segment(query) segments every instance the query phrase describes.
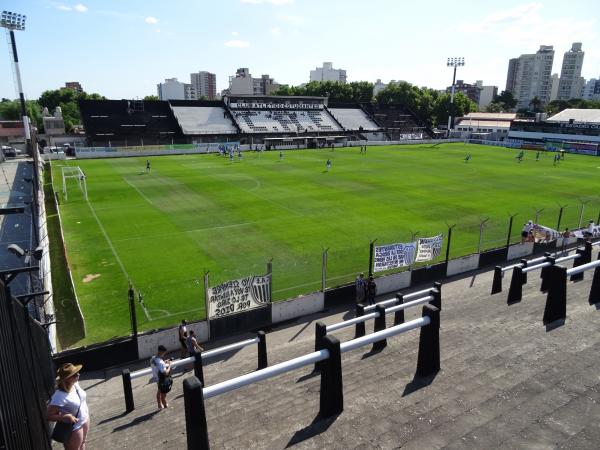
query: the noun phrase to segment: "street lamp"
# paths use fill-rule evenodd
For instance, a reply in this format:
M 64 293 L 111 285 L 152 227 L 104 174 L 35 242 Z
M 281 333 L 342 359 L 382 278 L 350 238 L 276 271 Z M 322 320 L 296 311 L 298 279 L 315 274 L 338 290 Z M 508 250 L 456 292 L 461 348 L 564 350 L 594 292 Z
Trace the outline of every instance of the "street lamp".
M 464 57 L 453 57 L 447 59 L 447 67 L 454 67 L 453 75 L 453 79 L 451 91 L 451 99 L 449 115 L 448 120 L 447 133 L 447 137 L 449 137 L 452 123 L 453 115 L 453 101 L 455 92 L 456 72 L 458 66 L 465 66 Z

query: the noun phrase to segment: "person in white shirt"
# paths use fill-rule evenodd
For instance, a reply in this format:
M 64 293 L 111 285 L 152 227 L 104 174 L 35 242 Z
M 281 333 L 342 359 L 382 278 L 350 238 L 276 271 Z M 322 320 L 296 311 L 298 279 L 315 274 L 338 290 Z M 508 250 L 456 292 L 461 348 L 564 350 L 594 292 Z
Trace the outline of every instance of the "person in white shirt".
M 87 434 L 89 430 L 89 411 L 86 400 L 87 395 L 83 389 L 78 385 L 79 375 L 82 365 L 76 365 L 69 363 L 65 363 L 58 369 L 56 378 L 57 388 L 51 399 L 47 408 L 47 420 L 55 422 L 61 422 L 72 424 L 72 431 L 70 436 L 64 444 L 64 448 L 68 450 L 85 450 L 85 442 Z
M 153 376 L 153 380 L 157 382 L 157 392 L 156 397 L 159 410 L 163 408 L 168 408 L 168 404 L 166 398 L 166 394 L 170 391 L 172 386 L 171 371 L 171 360 L 164 360 L 167 350 L 163 345 L 159 345 L 157 354 L 150 359 Z

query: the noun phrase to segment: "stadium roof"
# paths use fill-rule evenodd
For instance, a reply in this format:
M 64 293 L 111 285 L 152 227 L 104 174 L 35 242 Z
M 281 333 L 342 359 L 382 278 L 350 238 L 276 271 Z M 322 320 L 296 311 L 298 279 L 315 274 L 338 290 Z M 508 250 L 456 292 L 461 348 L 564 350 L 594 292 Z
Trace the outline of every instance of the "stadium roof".
M 510 129 L 510 122 L 502 120 L 486 120 L 472 119 L 466 118 L 468 119 L 463 119 L 458 122 L 456 126 L 463 126 L 484 127 L 488 127 L 501 128 Z
M 548 122 L 560 122 L 569 123 L 571 120 L 574 123 L 596 123 L 600 124 L 600 109 L 565 109 L 559 113 L 547 119 Z
M 477 112 L 473 112 L 467 114 L 463 119 L 487 120 L 491 120 L 498 121 L 504 120 L 511 121 L 516 119 L 516 113 L 495 113 Z

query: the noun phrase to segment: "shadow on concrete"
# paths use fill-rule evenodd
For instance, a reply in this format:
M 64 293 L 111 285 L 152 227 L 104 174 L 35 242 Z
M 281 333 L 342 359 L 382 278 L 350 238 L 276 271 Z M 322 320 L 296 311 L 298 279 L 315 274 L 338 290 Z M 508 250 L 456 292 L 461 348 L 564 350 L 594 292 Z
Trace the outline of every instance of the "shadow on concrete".
M 402 397 L 409 395 L 416 391 L 428 386 L 433 382 L 439 372 L 436 372 L 435 374 L 425 377 L 420 377 L 415 374 L 413 380 L 408 384 L 406 386 L 402 394 Z
M 102 424 L 111 422 L 118 419 L 122 418 L 128 415 L 129 413 L 125 411 L 119 414 L 102 420 L 97 423 L 98 425 L 102 425 Z
M 113 429 L 112 433 L 119 431 L 135 426 L 146 421 L 150 419 L 155 415 L 161 412 L 157 409 L 153 411 L 144 415 L 137 417 L 130 422 L 126 424 L 121 425 Z
M 288 448 L 300 443 L 304 441 L 312 438 L 328 430 L 328 429 L 337 419 L 339 415 L 335 415 L 331 417 L 327 418 L 322 418 L 318 415 L 311 423 L 311 424 L 295 433 L 294 434 L 286 446 Z
M 369 358 L 378 354 L 382 352 L 385 348 L 378 349 L 372 348 L 370 351 L 362 355 L 361 360 L 363 360 Z
M 307 374 L 302 376 L 296 380 L 296 383 L 299 383 L 315 377 L 320 376 L 321 372 L 318 370 L 313 370 L 313 371 Z
M 546 331 L 547 332 L 549 332 L 562 326 L 565 324 L 565 320 L 564 319 L 560 319 L 545 325 Z
M 301 334 L 312 324 L 312 320 L 309 320 L 295 335 L 291 337 L 291 339 L 287 342 L 291 342 L 293 341 Z

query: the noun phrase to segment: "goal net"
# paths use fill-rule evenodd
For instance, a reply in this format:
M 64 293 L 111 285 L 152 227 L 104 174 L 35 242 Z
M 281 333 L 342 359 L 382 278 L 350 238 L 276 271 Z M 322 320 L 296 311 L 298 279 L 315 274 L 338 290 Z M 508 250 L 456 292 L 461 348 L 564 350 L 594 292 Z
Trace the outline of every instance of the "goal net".
M 88 200 L 87 191 L 86 177 L 85 173 L 81 170 L 79 166 L 70 166 L 68 167 L 62 167 L 62 175 L 63 195 L 65 200 L 69 199 L 68 198 L 68 184 L 72 185 L 75 179 L 80 189 L 84 196 L 85 200 Z

